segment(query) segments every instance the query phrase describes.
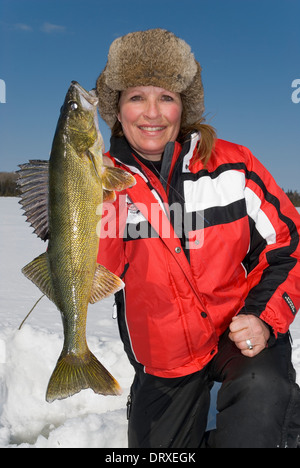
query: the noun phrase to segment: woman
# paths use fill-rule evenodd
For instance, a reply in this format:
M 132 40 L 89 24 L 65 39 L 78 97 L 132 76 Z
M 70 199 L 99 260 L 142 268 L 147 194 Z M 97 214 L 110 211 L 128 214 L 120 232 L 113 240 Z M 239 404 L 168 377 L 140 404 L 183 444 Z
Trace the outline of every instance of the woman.
M 292 363 L 288 330 L 300 305 L 300 216 L 266 170 L 247 148 L 217 139 L 213 128 L 203 123 L 203 91 L 200 66 L 186 43 L 168 31 L 155 29 L 128 34 L 111 44 L 106 67 L 97 80 L 100 114 L 112 129 L 111 149 L 107 155 L 110 162 L 134 174 L 137 184 L 119 195 L 109 216 L 104 213 L 98 261 L 124 279 L 126 289 L 116 295 L 119 327 L 125 350 L 136 372 L 129 399 L 129 447 L 296 447 L 300 428 L 300 396 Z M 211 388 L 214 381 L 223 382 L 218 395 L 217 429 L 205 434 Z

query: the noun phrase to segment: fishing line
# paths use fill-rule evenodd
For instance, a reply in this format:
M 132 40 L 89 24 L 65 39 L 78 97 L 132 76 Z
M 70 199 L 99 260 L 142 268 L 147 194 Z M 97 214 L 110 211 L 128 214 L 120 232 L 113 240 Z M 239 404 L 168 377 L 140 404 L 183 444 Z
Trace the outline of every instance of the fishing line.
M 37 305 L 45 295 L 42 295 L 36 302 L 29 312 L 24 319 L 20 325 L 18 329 L 19 330 L 21 330 L 22 327 L 25 322 L 30 315 L 31 313 Z

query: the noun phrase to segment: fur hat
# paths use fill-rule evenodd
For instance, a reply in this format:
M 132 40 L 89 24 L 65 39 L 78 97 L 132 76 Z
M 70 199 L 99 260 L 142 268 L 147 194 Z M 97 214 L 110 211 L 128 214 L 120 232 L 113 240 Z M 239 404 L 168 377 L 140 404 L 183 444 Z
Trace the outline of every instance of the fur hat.
M 190 125 L 201 119 L 204 109 L 204 96 L 201 78 L 201 65 L 196 61 L 189 45 L 169 31 L 161 29 L 152 29 L 145 31 L 133 32 L 114 40 L 110 47 L 106 67 L 97 80 L 96 89 L 99 100 L 99 113 L 111 129 L 117 120 L 119 93 L 129 87 L 142 86 L 157 86 L 173 92 L 180 93 L 183 105 L 182 126 Z

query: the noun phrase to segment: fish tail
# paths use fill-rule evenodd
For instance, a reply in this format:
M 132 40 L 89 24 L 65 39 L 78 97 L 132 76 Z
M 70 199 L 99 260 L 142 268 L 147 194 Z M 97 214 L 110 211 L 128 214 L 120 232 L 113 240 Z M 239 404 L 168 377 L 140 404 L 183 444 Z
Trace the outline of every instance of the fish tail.
M 75 394 L 84 389 L 91 388 L 95 393 L 105 395 L 121 395 L 121 389 L 118 383 L 114 378 L 88 349 L 86 354 L 82 356 L 73 355 L 69 354 L 61 355 L 53 372 L 48 385 L 46 396 L 46 400 L 50 403 L 57 399 L 63 399 Z

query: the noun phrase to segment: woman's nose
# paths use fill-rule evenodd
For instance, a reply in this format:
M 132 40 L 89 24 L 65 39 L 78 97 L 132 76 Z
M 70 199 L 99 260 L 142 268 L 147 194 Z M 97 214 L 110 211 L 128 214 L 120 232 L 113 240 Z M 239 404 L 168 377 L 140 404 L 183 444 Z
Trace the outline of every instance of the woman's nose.
M 157 118 L 161 116 L 161 112 L 160 108 L 159 103 L 156 99 L 148 99 L 146 103 L 145 111 L 144 112 L 144 116 L 147 117 L 152 120 Z

